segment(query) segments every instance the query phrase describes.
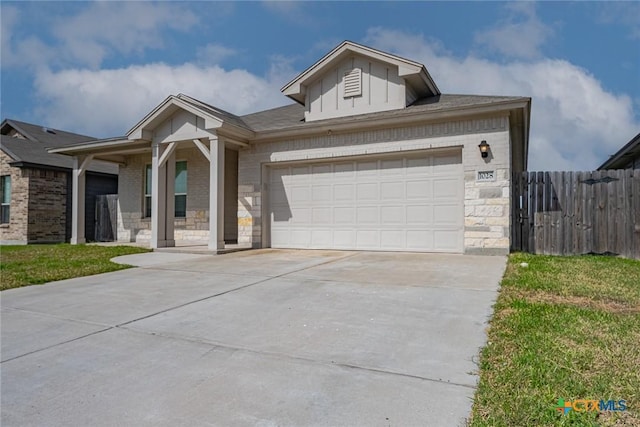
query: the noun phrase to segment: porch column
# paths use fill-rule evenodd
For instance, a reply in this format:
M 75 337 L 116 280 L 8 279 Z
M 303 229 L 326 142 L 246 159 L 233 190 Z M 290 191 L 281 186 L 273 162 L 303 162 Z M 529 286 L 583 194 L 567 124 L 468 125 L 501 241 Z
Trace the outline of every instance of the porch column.
M 175 222 L 175 152 L 172 148 L 171 152 L 166 161 L 166 220 L 165 222 L 166 226 L 165 231 L 166 246 L 171 247 L 175 246 L 174 228 Z M 171 149 L 168 146 L 166 150 Z
M 166 226 L 167 192 L 167 173 L 166 162 L 164 165 L 160 159 L 164 151 L 164 146 L 155 142 L 152 146 L 152 178 L 151 199 L 152 203 L 151 212 L 151 248 L 159 248 L 167 246 Z
M 74 156 L 73 160 L 72 183 L 72 216 L 71 239 L 71 244 L 81 244 L 86 242 L 85 235 L 85 181 L 86 177 L 85 173 L 87 168 L 93 157 L 91 154 L 87 156 Z
M 210 137 L 210 173 L 209 198 L 210 202 L 209 213 L 209 242 L 208 246 L 210 250 L 215 250 L 224 249 L 224 176 L 225 154 L 225 147 L 224 142 L 217 137 Z

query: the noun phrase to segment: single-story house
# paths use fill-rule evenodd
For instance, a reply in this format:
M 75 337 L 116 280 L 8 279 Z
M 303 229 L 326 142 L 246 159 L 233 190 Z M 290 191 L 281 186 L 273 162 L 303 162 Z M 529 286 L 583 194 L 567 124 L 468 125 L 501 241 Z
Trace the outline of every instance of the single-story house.
M 70 241 L 72 227 L 71 202 L 72 198 L 71 177 L 73 166 L 73 159 L 68 156 L 48 153 L 47 149 L 93 139 L 86 136 L 5 118 L 0 126 L 1 139 L 0 150 L 0 197 L 1 201 L 0 224 L 0 240 L 1 244 L 54 243 Z M 87 204 L 85 211 L 86 219 L 84 233 L 92 240 L 94 233 L 95 195 L 117 193 L 118 185 L 118 166 L 112 163 L 96 162 L 88 168 L 85 199 Z
M 617 152 L 613 155 L 601 165 L 599 166 L 597 170 L 626 169 L 640 169 L 640 132 L 635 136 Z
M 346 40 L 283 87 L 282 94 L 294 101 L 291 105 L 239 116 L 182 94 L 168 97 L 121 137 L 85 142 L 50 151 L 74 156 L 74 186 L 84 187 L 84 169 L 95 159 L 119 163 L 118 241 L 148 241 L 153 248 L 174 246 L 176 239 L 206 242 L 213 252 L 232 242 L 259 247 L 504 254 L 510 250 L 511 173 L 527 170 L 531 98 L 516 96 L 443 95 L 423 64 Z M 83 228 L 79 220 L 72 231 L 72 243 L 84 242 Z M 74 202 L 75 217 L 84 218 L 81 190 Z

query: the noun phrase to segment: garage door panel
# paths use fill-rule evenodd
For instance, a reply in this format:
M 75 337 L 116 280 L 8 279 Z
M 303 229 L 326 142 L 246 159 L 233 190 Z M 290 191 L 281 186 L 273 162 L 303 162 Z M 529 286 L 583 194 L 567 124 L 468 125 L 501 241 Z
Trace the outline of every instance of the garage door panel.
M 323 225 L 331 225 L 333 221 L 332 220 L 332 209 L 329 207 L 319 207 L 312 209 L 312 220 L 314 224 Z
M 380 234 L 381 238 L 381 247 L 386 248 L 392 250 L 400 250 L 405 248 L 406 244 L 405 240 L 406 232 L 405 230 L 382 230 Z
M 332 230 L 327 229 L 321 230 L 316 229 L 311 232 L 311 243 L 313 247 L 322 248 L 328 248 L 332 247 L 332 240 L 333 234 Z
M 335 184 L 333 187 L 333 193 L 334 201 L 352 201 L 354 197 L 354 185 L 350 184 Z
M 332 165 L 330 164 L 322 164 L 320 165 L 316 165 L 312 166 L 311 170 L 313 175 L 314 180 L 317 179 L 322 180 L 326 179 L 330 179 L 333 177 L 331 176 L 332 170 Z
M 453 199 L 457 200 L 460 192 L 459 185 L 459 179 L 448 179 L 443 178 L 439 179 L 434 179 L 433 184 L 433 194 L 436 201 L 439 199 Z
M 380 182 L 380 195 L 382 200 L 405 199 L 405 186 L 404 181 L 396 181 L 392 182 Z
M 434 231 L 434 241 L 436 245 L 433 250 L 440 251 L 455 251 L 457 248 L 459 234 L 457 230 L 453 229 L 451 230 L 440 230 Z
M 380 165 L 380 172 L 381 176 L 394 176 L 403 175 L 405 169 L 404 166 L 404 159 L 395 159 L 391 160 L 381 160 Z
M 332 198 L 332 189 L 331 185 L 312 185 L 312 201 L 317 202 L 324 204 L 331 202 Z
M 291 201 L 297 204 L 300 202 L 305 202 L 311 200 L 310 191 L 309 187 L 305 186 L 293 186 L 289 188 L 290 197 Z
M 358 224 L 377 224 L 379 221 L 378 215 L 379 207 L 377 206 L 364 206 L 356 208 L 356 220 Z
M 291 218 L 288 222 L 295 224 L 299 224 L 304 225 L 308 224 L 311 220 L 311 208 L 291 208 Z M 279 222 L 284 222 L 283 220 Z
M 356 172 L 356 176 L 359 178 L 369 177 L 378 175 L 378 165 L 377 161 L 361 161 L 357 163 Z
M 333 212 L 334 224 L 350 224 L 354 225 L 356 221 L 355 222 L 356 217 L 355 213 L 356 209 L 353 207 L 334 207 Z
M 434 218 L 433 223 L 436 225 L 460 225 L 461 221 L 458 219 L 459 215 L 459 206 L 456 204 L 449 205 L 433 205 Z
M 423 156 L 423 157 L 412 158 L 408 158 L 406 162 L 407 166 L 406 175 L 424 175 L 431 174 L 431 157 L 427 157 Z
M 356 238 L 356 230 L 345 230 L 335 229 L 334 232 L 334 239 L 333 243 L 334 243 L 333 247 L 340 249 L 353 249 L 353 243 Z
M 423 199 L 428 199 L 432 197 L 432 182 L 423 180 L 421 181 L 410 181 L 406 182 L 406 197 L 408 200 Z
M 407 232 L 407 243 L 406 245 L 407 249 L 419 251 L 430 250 L 434 250 L 433 243 L 433 231 L 429 230 L 411 230 Z
M 355 166 L 354 162 L 350 162 L 346 163 L 336 163 L 334 166 L 334 177 L 338 179 L 344 179 L 353 178 L 355 175 Z
M 429 224 L 433 223 L 433 206 L 429 205 L 410 205 L 406 207 L 406 225 L 420 225 Z
M 359 183 L 356 187 L 357 200 L 362 201 L 378 201 L 378 183 Z
M 376 230 L 356 230 L 356 249 L 371 250 L 379 249 L 379 239 L 380 233 Z
M 389 225 L 404 224 L 406 223 L 406 208 L 403 206 L 381 206 L 380 209 L 380 224 L 383 226 Z
M 311 230 L 305 229 L 292 229 L 290 235 L 291 242 L 294 247 L 300 248 L 309 247 L 311 240 Z
M 379 250 L 461 252 L 463 237 L 463 196 L 464 185 L 460 151 L 436 155 L 424 153 L 400 155 L 375 159 L 361 159 L 272 168 L 270 177 L 271 243 L 273 247 Z

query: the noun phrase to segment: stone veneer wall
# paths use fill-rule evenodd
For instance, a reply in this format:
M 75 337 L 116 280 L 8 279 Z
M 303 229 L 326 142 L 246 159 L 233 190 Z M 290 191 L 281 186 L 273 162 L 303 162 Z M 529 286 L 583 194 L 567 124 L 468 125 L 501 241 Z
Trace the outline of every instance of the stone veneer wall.
M 327 159 L 347 156 L 452 147 L 462 147 L 462 159 L 465 176 L 464 253 L 504 254 L 509 252 L 510 214 L 510 140 L 508 115 L 494 117 L 452 121 L 400 128 L 383 129 L 288 140 L 256 143 L 239 152 L 239 209 L 238 213 L 239 243 L 250 243 L 255 247 L 262 247 L 262 198 L 261 189 L 263 164 L 287 161 L 304 161 L 314 159 Z M 490 182 L 476 182 L 477 171 L 495 170 L 495 180 Z M 490 156 L 485 159 L 481 158 L 478 146 L 481 140 L 486 140 L 491 146 Z
M 28 173 L 23 174 L 23 169 L 8 165 L 13 160 L 6 154 L 0 150 L 0 175 L 11 175 L 11 181 L 10 223 L 0 225 L 0 240 L 7 243 L 27 243 L 28 206 L 29 188 L 29 182 Z
M 176 153 L 176 161 L 187 161 L 187 207 L 186 218 L 176 218 L 174 224 L 175 240 L 207 241 L 209 233 L 209 163 L 197 149 L 189 147 L 188 143 L 183 143 L 187 148 L 177 148 Z M 145 165 L 151 164 L 151 154 L 142 154 L 127 157 L 126 165 L 120 167 L 118 190 L 119 197 L 118 208 L 118 241 L 147 241 L 151 240 L 150 218 L 145 218 L 143 206 L 144 196 L 144 183 Z

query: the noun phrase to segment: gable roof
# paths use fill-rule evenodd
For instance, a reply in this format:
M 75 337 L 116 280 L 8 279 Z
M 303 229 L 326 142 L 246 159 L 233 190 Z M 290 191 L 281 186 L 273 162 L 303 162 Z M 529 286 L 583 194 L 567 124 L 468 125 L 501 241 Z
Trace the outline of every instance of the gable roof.
M 169 96 L 149 113 L 130 130 L 125 135 L 130 139 L 139 139 L 150 140 L 152 136 L 147 133 L 147 130 L 152 129 L 170 117 L 176 112 L 181 109 L 188 111 L 204 119 L 206 129 L 216 129 L 221 127 L 225 124 L 233 127 L 242 131 L 250 131 L 241 118 L 233 114 L 183 94 Z
M 5 119 L 0 126 L 1 140 L 1 148 L 12 160 L 11 165 L 20 167 L 27 166 L 39 168 L 73 169 L 73 158 L 65 155 L 51 154 L 46 149 L 60 147 L 76 143 L 91 141 L 95 141 L 95 138 L 56 129 L 52 129 L 29 123 L 9 119 Z M 118 174 L 118 166 L 94 161 L 89 166 L 88 171 L 112 174 Z M 13 129 L 25 138 L 24 139 L 7 135 Z
M 413 89 L 419 97 L 435 96 L 439 95 L 440 91 L 423 64 L 349 41 L 344 41 L 318 61 L 289 82 L 281 89 L 282 93 L 300 104 L 305 105 L 305 86 L 311 83 L 328 69 L 344 58 L 354 54 L 365 56 L 379 61 L 398 66 L 399 76 L 404 78 Z
M 639 133 L 601 165 L 596 170 L 616 169 L 620 169 L 624 168 L 635 159 L 640 157 L 640 133 Z

